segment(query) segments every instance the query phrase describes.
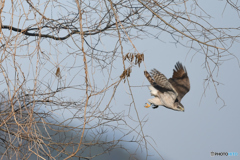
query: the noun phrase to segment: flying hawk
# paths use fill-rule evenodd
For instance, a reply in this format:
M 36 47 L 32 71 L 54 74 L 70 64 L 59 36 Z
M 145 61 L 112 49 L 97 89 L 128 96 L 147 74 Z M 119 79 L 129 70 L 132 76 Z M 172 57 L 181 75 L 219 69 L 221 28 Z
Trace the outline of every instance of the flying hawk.
M 173 69 L 173 74 L 172 78 L 167 79 L 164 74 L 160 73 L 159 71 L 155 69 L 151 70 L 150 74 L 146 71 L 144 71 L 144 74 L 150 83 L 152 85 L 149 88 L 151 92 L 151 95 L 155 97 L 151 99 L 148 99 L 148 102 L 150 102 L 150 104 L 147 103 L 145 107 L 148 108 L 152 105 L 155 106 L 152 108 L 156 108 L 160 105 L 164 106 L 170 109 L 172 109 L 178 111 L 184 111 L 184 107 L 181 103 L 181 100 L 187 92 L 189 92 L 190 88 L 190 84 L 186 69 L 180 62 L 176 62 L 175 69 Z

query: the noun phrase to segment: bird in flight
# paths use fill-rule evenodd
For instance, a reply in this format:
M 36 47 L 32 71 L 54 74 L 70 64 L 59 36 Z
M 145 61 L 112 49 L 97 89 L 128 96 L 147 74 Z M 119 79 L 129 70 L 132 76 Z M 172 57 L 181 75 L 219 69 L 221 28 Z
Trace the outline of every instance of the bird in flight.
M 190 88 L 190 84 L 186 69 L 180 62 L 176 62 L 175 69 L 173 69 L 173 74 L 172 78 L 167 79 L 166 76 L 155 69 L 151 70 L 150 74 L 146 71 L 144 71 L 144 74 L 150 83 L 152 85 L 148 87 L 150 88 L 151 95 L 155 97 L 151 99 L 148 99 L 148 102 L 150 102 L 150 104 L 147 103 L 145 107 L 148 108 L 153 104 L 153 108 L 156 108 L 161 105 L 161 106 L 178 111 L 184 111 L 184 107 L 181 103 L 181 99 L 185 96 L 185 94 L 189 92 Z

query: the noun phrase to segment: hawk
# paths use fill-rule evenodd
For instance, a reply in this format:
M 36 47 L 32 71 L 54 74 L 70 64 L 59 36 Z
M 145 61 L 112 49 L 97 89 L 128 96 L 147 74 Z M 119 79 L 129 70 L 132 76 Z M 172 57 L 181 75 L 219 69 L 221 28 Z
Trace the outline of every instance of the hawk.
M 151 70 L 150 74 L 146 71 L 144 71 L 144 74 L 150 83 L 152 85 L 148 87 L 150 88 L 151 95 L 155 97 L 151 99 L 148 99 L 148 102 L 150 102 L 150 104 L 147 103 L 145 107 L 148 108 L 152 105 L 155 106 L 152 108 L 156 108 L 161 105 L 161 106 L 178 111 L 184 111 L 184 107 L 181 103 L 181 99 L 185 96 L 185 94 L 189 92 L 190 88 L 190 84 L 186 69 L 180 62 L 176 62 L 175 69 L 173 69 L 173 74 L 172 78 L 167 79 L 164 74 L 160 73 L 159 71 L 155 69 Z

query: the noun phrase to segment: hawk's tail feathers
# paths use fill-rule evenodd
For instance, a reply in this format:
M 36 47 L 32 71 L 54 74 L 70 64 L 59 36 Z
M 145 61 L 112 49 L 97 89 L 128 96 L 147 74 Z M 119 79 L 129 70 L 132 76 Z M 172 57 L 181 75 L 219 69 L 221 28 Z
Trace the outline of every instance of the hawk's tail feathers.
M 150 83 L 152 86 L 154 83 L 154 81 L 151 76 L 147 71 L 144 71 L 144 74 L 147 79 Z

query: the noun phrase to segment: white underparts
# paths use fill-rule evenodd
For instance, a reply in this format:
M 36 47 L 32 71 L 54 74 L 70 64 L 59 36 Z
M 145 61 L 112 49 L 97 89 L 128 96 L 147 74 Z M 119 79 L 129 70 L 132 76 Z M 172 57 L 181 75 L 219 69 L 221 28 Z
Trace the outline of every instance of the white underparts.
M 153 87 L 154 86 L 149 86 L 149 90 L 150 90 L 152 96 L 158 96 L 158 90 Z
M 154 95 L 154 98 L 150 99 L 148 99 L 149 102 L 155 105 L 161 106 L 160 105 L 170 108 L 174 108 L 174 102 L 176 99 L 176 94 L 172 91 L 167 91 L 163 93 L 158 90 L 152 86 L 149 86 L 150 92 L 153 97 Z

